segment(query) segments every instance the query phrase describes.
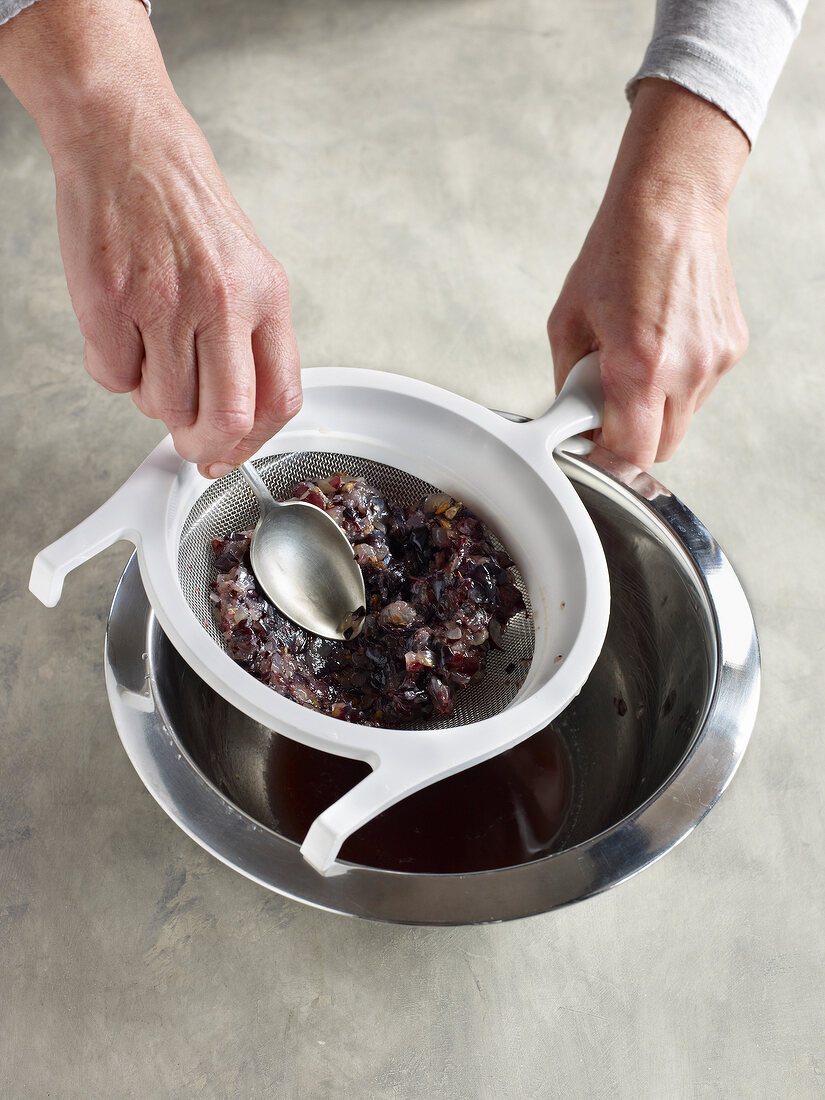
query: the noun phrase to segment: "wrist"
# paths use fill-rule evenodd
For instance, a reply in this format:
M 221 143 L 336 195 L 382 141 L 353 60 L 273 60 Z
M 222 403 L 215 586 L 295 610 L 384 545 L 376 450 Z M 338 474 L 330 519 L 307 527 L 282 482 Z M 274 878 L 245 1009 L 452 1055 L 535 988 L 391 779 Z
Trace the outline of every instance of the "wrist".
M 86 146 L 99 144 L 108 137 L 131 128 L 143 117 L 182 111 L 169 79 L 144 7 L 136 0 L 39 0 L 0 28 L 0 75 L 34 119 L 55 165 L 73 162 Z
M 698 217 L 726 217 L 729 201 L 749 152 L 748 140 L 736 124 L 718 108 L 673 82 L 657 79 L 647 79 L 641 82 L 607 191 L 646 206 L 673 207 Z

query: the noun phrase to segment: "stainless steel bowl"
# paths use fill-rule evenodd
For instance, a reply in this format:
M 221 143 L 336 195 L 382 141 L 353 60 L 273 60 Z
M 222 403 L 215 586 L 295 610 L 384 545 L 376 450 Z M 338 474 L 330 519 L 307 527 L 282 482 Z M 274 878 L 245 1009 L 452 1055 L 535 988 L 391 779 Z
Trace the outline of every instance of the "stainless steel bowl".
M 752 616 L 738 579 L 715 541 L 691 512 L 650 476 L 595 447 L 588 455 L 565 451 L 558 457 L 596 523 L 606 551 L 612 587 L 611 620 L 603 652 L 584 690 L 555 724 L 511 751 L 429 788 L 390 809 L 346 842 L 338 873 L 323 878 L 304 862 L 297 849 L 311 820 L 364 774 L 367 765 L 309 749 L 260 726 L 234 709 L 197 678 L 168 642 L 148 604 L 134 556 L 121 578 L 110 613 L 106 644 L 106 676 L 113 715 L 126 751 L 151 794 L 186 832 L 225 863 L 272 890 L 331 911 L 398 923 L 453 924 L 507 920 L 550 910 L 607 889 L 648 866 L 686 836 L 713 806 L 738 766 L 753 726 L 759 694 L 759 649 Z

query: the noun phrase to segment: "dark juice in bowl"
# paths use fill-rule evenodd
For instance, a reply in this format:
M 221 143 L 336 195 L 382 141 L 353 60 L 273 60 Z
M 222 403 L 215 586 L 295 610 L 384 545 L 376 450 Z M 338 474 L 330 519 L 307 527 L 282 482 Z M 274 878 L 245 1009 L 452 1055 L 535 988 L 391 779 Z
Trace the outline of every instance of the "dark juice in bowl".
M 412 794 L 367 823 L 342 845 L 340 860 L 387 870 L 434 874 L 467 873 L 518 865 L 552 853 L 571 806 L 572 770 L 567 745 L 552 725 L 509 751 Z M 371 771 L 367 763 L 315 750 L 285 737 L 275 737 L 268 761 L 267 782 L 269 803 L 281 834 L 301 844 L 313 820 Z

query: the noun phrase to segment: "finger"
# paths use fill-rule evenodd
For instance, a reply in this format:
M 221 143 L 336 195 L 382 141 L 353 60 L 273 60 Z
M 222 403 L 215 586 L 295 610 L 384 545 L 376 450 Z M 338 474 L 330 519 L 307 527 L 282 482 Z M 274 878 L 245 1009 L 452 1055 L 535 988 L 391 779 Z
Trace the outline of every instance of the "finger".
M 198 415 L 198 383 L 194 339 L 190 330 L 182 329 L 174 332 L 144 331 L 143 336 L 145 355 L 140 383 L 132 393 L 133 402 L 148 417 L 162 420 L 173 434 L 193 423 Z
M 124 393 L 132 391 L 140 383 L 144 349 L 140 332 L 132 322 L 125 321 L 112 325 L 99 325 L 86 338 L 84 348 L 84 365 L 90 376 L 98 383 L 111 392 Z
M 252 348 L 255 366 L 256 389 L 255 419 L 252 429 L 232 451 L 222 457 L 220 463 L 200 469 L 206 476 L 218 476 L 251 457 L 300 410 L 302 402 L 299 353 L 295 336 L 291 324 L 284 326 L 268 320 L 257 328 L 252 336 Z
M 215 325 L 198 332 L 195 339 L 198 380 L 198 398 L 197 417 L 194 423 L 173 433 L 176 448 L 183 457 L 204 467 L 223 461 L 252 430 L 255 420 L 256 381 L 251 335 L 248 328 L 233 328 Z
M 668 395 L 664 406 L 660 438 L 655 460 L 660 463 L 671 458 L 686 435 L 691 420 L 697 406 L 695 398 L 691 395 L 682 396 L 674 395 Z
M 549 317 L 547 327 L 554 367 L 554 379 L 556 391 L 558 393 L 572 368 L 579 360 L 592 351 L 597 350 L 598 345 L 592 329 L 579 312 L 563 308 L 557 303 Z
M 661 435 L 665 404 L 665 392 L 646 371 L 634 361 L 627 364 L 602 351 L 601 360 L 604 401 L 603 422 L 599 442 L 609 450 L 643 469 L 648 469 L 656 459 Z

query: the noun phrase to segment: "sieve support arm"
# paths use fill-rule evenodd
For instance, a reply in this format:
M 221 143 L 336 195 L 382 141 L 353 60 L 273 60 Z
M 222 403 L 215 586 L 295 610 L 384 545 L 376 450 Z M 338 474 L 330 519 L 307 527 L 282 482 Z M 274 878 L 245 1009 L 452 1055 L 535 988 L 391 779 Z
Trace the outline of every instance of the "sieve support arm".
M 575 435 L 602 426 L 603 398 L 599 357 L 597 352 L 592 352 L 576 363 L 570 372 L 555 401 L 545 414 L 526 424 L 518 426 L 519 436 L 528 435 L 539 440 L 543 450 L 548 453 L 561 443 Z
M 413 754 L 401 750 L 391 763 L 385 760 L 346 794 L 320 814 L 309 828 L 300 850 L 303 857 L 317 871 L 324 876 L 335 873 L 335 861 L 344 842 L 363 825 L 372 820 L 386 809 L 452 771 L 464 768 L 463 762 L 456 767 L 431 766 L 423 769 L 419 760 L 417 768 Z M 396 743 L 394 750 L 401 749 Z
M 140 547 L 141 531 L 161 497 L 159 490 L 167 484 L 180 462 L 171 444 L 171 438 L 167 437 L 121 487 L 93 513 L 60 538 L 39 552 L 33 562 L 28 588 L 45 606 L 52 607 L 59 603 L 66 574 L 121 539 L 126 539 Z

